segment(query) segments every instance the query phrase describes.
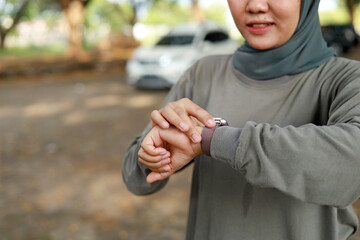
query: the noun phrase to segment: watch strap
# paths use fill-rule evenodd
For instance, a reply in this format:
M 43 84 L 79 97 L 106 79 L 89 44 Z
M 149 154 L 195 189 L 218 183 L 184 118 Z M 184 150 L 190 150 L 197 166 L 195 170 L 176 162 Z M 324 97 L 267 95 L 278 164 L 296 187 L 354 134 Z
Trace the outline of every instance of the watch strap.
M 214 128 L 209 128 L 205 126 L 202 133 L 202 138 L 201 145 L 203 153 L 208 156 L 211 156 L 211 151 L 210 153 L 211 148 L 211 144 L 213 135 L 215 131 L 218 127 L 224 126 L 228 126 L 228 123 L 225 119 L 221 118 L 214 118 L 216 125 Z
M 201 145 L 203 153 L 208 156 L 211 156 L 210 152 L 211 144 L 212 137 L 214 132 L 218 126 L 217 124 L 214 128 L 212 128 L 204 127 L 203 131 L 202 132 L 202 138 Z

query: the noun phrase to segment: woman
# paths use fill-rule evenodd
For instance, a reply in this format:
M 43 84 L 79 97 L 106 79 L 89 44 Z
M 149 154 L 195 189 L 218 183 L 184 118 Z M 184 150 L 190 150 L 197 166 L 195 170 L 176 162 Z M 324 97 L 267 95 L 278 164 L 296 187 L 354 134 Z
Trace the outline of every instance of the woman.
M 287 239 L 327 239 L 348 239 L 356 233 L 358 222 L 351 204 L 360 196 L 360 146 L 360 62 L 335 57 L 333 50 L 328 48 L 322 37 L 318 16 L 319 0 L 227 0 L 237 27 L 247 42 L 231 56 L 212 56 L 200 60 L 185 73 L 166 99 L 164 108 L 152 113 L 153 128 L 150 124 L 128 149 L 123 165 L 123 177 L 128 189 L 138 195 L 150 194 L 162 188 L 170 175 L 184 167 L 194 158 L 194 170 L 187 233 L 187 239 Z M 216 126 L 210 114 L 226 119 L 231 126 Z M 205 126 L 198 124 L 192 117 L 204 122 Z

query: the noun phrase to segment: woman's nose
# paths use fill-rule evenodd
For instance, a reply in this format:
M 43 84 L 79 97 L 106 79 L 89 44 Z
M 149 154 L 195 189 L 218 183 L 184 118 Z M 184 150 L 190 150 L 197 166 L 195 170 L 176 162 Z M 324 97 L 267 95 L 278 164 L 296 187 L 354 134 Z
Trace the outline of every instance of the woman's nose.
M 246 10 L 251 13 L 262 13 L 267 12 L 269 8 L 268 4 L 268 0 L 248 0 L 247 7 L 246 5 Z

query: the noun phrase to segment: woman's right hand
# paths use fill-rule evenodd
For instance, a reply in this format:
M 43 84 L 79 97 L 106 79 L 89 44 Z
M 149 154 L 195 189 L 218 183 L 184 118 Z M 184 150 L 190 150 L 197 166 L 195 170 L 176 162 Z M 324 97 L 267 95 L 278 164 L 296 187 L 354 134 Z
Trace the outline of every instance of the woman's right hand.
M 155 110 L 151 113 L 151 117 L 153 126 L 157 125 L 162 128 L 165 129 L 169 128 L 171 124 L 184 133 L 189 137 L 193 143 L 199 143 L 201 140 L 201 135 L 197 132 L 195 128 L 196 124 L 194 122 L 191 117 L 195 118 L 206 126 L 210 128 L 215 127 L 216 123 L 211 115 L 205 110 L 187 98 L 184 98 L 177 101 L 168 103 L 165 107 L 159 110 Z

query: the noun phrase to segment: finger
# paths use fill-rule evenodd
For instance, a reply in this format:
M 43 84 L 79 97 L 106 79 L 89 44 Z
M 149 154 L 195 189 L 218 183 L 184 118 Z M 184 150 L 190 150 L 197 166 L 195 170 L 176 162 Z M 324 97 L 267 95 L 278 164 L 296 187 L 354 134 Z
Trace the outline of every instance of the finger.
M 159 168 L 148 168 L 153 172 L 159 172 L 163 173 L 168 172 L 172 170 L 171 166 L 168 164 Z
M 205 125 L 200 121 L 196 118 L 192 116 L 190 116 L 191 121 L 194 126 L 199 126 L 204 127 Z
M 148 167 L 149 168 L 160 168 L 170 163 L 171 162 L 170 158 L 162 159 L 161 160 L 156 162 L 150 161 L 148 161 L 148 159 L 141 157 L 139 157 L 138 160 L 140 163 Z
M 163 173 L 155 172 L 151 172 L 147 177 L 146 181 L 150 184 L 156 181 L 164 180 L 165 179 L 169 177 L 172 173 L 172 172 Z
M 160 113 L 158 110 L 153 110 L 155 111 L 152 111 L 150 116 L 151 116 L 152 124 L 153 128 L 156 124 L 157 125 L 164 129 L 169 128 L 170 125 L 166 120 Z
M 216 123 L 212 116 L 205 110 L 198 105 L 193 102 L 189 99 L 186 98 L 181 100 L 183 100 L 183 105 L 185 109 L 188 114 L 189 115 L 193 116 L 203 123 L 206 126 L 210 128 L 215 127 L 216 125 Z
M 183 132 L 187 132 L 189 129 L 190 128 L 189 124 L 190 120 L 189 122 L 186 118 L 182 120 L 181 116 L 184 117 L 185 115 L 188 119 L 187 114 L 183 109 L 182 109 L 176 106 L 174 105 L 176 104 L 168 104 L 165 108 L 160 111 L 161 114 L 169 123 L 173 125 L 181 131 Z
M 195 127 L 194 122 L 192 119 L 193 117 L 188 115 L 188 113 L 181 107 L 179 107 L 175 104 L 170 104 L 169 107 L 164 108 L 164 109 L 161 113 L 176 127 L 187 135 L 192 142 L 197 143 L 201 142 L 201 135 L 197 132 Z
M 145 147 L 141 147 L 138 152 L 138 156 L 151 162 L 158 162 L 169 157 L 171 153 L 164 149 L 156 150 L 158 149 L 153 150 L 152 148 L 148 146 L 143 146 Z M 150 149 L 147 149 L 148 148 Z
M 188 114 L 184 111 L 180 111 L 182 112 L 178 112 L 178 114 L 181 118 L 182 119 L 187 122 L 189 126 L 189 130 L 186 132 L 185 133 L 188 137 L 189 138 L 190 138 L 193 143 L 197 143 L 201 142 L 201 136 L 198 132 L 195 127 L 196 127 L 195 123 L 197 123 L 192 119 L 193 117 L 186 115 Z
M 155 155 L 159 154 L 162 155 L 166 153 L 166 150 L 163 148 L 161 147 L 164 147 L 164 143 L 161 139 L 159 135 L 159 130 L 161 130 L 161 128 L 157 126 L 154 126 L 147 135 L 146 135 L 141 144 L 141 146 L 144 150 L 145 151 L 151 155 Z
M 152 156 L 163 155 L 167 154 L 168 152 L 165 148 L 161 147 L 157 147 L 156 145 L 163 145 L 160 138 L 158 139 L 154 139 L 153 137 L 149 137 L 147 136 L 143 141 L 141 144 L 141 147 L 139 151 L 141 150 Z

